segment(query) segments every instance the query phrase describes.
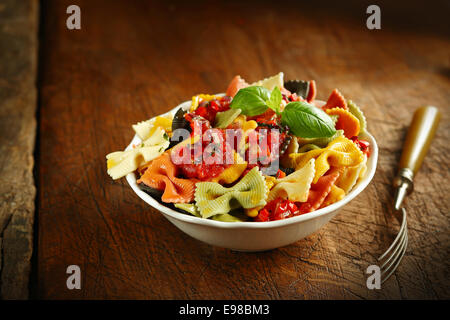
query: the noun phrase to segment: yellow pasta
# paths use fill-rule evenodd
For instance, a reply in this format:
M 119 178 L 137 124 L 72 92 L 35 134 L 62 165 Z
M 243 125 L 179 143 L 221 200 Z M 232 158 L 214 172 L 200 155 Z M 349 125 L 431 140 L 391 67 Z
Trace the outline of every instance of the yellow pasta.
M 257 128 L 258 126 L 257 122 L 253 120 L 249 120 L 251 121 L 245 121 L 243 124 L 242 130 L 247 133 Z
M 364 154 L 364 158 L 363 161 L 359 164 L 355 166 L 344 167 L 341 174 L 340 175 L 335 184 L 337 186 L 343 189 L 345 193 L 348 193 L 353 187 L 357 182 L 361 175 L 361 173 L 365 174 L 364 173 L 366 167 L 367 159 L 367 158 Z
M 288 159 L 285 163 L 286 167 L 295 168 L 296 170 L 304 166 L 311 159 L 316 158 L 326 149 L 322 148 L 320 149 L 314 149 L 307 152 L 301 153 L 293 153 L 289 155 Z
M 235 182 L 241 175 L 247 167 L 247 162 L 240 164 L 232 164 L 216 177 L 211 180 L 212 182 L 216 182 L 222 184 L 229 184 Z
M 331 186 L 331 190 L 330 191 L 323 202 L 320 207 L 325 207 L 331 204 L 343 199 L 346 193 L 345 191 L 334 184 L 334 185 Z
M 285 73 L 281 72 L 271 77 L 266 78 L 262 80 L 252 83 L 251 86 L 261 86 L 271 91 L 276 87 L 281 88 L 283 88 L 284 84 L 284 74 Z
M 303 167 L 310 159 L 315 158 L 315 175 L 313 183 L 316 183 L 320 177 L 326 173 L 330 168 L 330 166 L 340 167 L 347 166 L 354 166 L 360 164 L 364 159 L 364 155 L 352 141 L 342 136 L 340 136 L 329 143 L 326 148 L 312 150 L 304 153 L 289 154 L 289 165 L 297 170 Z
M 122 152 L 114 152 L 107 155 L 107 172 L 114 180 L 123 177 L 129 173 L 133 172 L 139 167 L 161 155 L 163 149 L 159 146 L 151 146 L 149 147 L 143 147 L 130 150 Z
M 359 149 L 352 141 L 348 139 L 343 136 L 341 136 L 332 141 L 316 159 L 316 172 L 315 177 L 313 182 L 316 183 L 320 177 L 324 174 L 329 170 L 331 165 L 336 167 L 349 166 L 354 166 L 360 164 L 364 159 L 364 155 Z
M 118 179 L 128 174 L 145 165 L 145 164 L 161 155 L 170 144 L 169 140 L 166 138 L 164 130 L 158 128 L 152 135 L 139 146 L 133 149 L 125 151 L 120 151 L 111 153 L 106 156 L 107 162 L 107 173 L 114 179 Z
M 247 121 L 246 121 L 244 117 L 243 120 L 238 120 L 241 122 L 242 126 L 242 133 L 241 140 L 239 141 L 237 150 L 242 154 L 245 152 L 246 148 L 246 144 L 247 138 L 250 132 L 254 131 L 258 126 L 257 122 L 253 120 Z
M 275 185 L 269 193 L 267 202 L 269 202 L 277 198 L 281 198 L 286 199 L 293 201 L 300 202 L 304 202 L 307 200 L 310 187 L 315 174 L 315 159 L 310 159 L 308 163 L 300 169 L 285 177 L 277 180 Z
M 200 102 L 201 101 L 205 100 L 206 101 L 210 101 L 219 97 L 215 95 L 203 94 L 198 94 L 200 95 L 193 96 L 192 99 L 191 105 L 190 112 L 192 112 L 196 110 Z
M 143 141 L 147 139 L 155 133 L 156 129 L 159 128 L 163 129 L 168 135 L 171 131 L 172 121 L 172 116 L 157 116 L 156 118 L 145 121 L 140 122 L 136 124 L 132 125 L 132 127 L 136 133 Z

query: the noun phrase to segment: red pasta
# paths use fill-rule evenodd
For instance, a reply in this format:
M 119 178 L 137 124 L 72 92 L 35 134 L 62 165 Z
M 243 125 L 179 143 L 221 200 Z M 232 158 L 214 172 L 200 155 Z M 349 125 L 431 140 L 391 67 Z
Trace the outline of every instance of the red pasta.
M 333 185 L 339 176 L 339 172 L 335 171 L 335 172 L 323 176 L 319 178 L 318 182 L 314 184 L 311 184 L 307 201 L 301 204 L 299 209 L 301 214 L 310 212 L 315 210 L 319 208 L 327 196 L 330 192 Z
M 309 87 L 308 96 L 306 97 L 306 101 L 309 103 L 313 102 L 315 99 L 317 91 L 316 88 L 316 84 L 314 80 L 311 80 L 309 83 Z
M 188 203 L 194 201 L 195 183 L 199 181 L 196 179 L 184 179 L 176 177 L 178 169 L 171 161 L 169 153 L 166 152 L 159 157 L 153 160 L 143 175 L 137 182 L 139 183 L 143 183 L 153 188 L 160 190 L 164 190 L 161 200 L 167 203 Z
M 342 94 L 337 90 L 339 89 L 334 89 L 328 99 L 327 102 L 322 108 L 325 112 L 328 109 L 330 109 L 338 107 L 346 110 L 348 109 L 346 101 Z
M 249 85 L 247 82 L 238 75 L 234 77 L 230 83 L 226 92 L 226 95 L 232 97 L 236 96 L 235 95 L 240 89 L 248 87 Z

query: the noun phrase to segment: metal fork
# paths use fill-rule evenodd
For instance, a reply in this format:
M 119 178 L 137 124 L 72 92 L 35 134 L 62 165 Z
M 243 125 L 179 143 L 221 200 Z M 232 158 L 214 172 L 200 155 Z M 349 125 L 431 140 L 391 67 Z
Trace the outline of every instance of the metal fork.
M 381 274 L 381 284 L 385 282 L 392 275 L 399 265 L 406 251 L 408 243 L 408 236 L 407 227 L 406 210 L 402 207 L 402 221 L 400 229 L 395 239 L 391 245 L 378 259 L 378 261 L 383 264 L 380 266 Z
M 404 143 L 402 153 L 399 164 L 399 171 L 393 182 L 396 190 L 394 205 L 395 210 L 399 210 L 406 195 L 413 191 L 413 180 L 415 175 L 418 171 L 429 148 L 434 135 L 437 129 L 440 118 L 440 112 L 436 107 L 430 106 L 426 106 L 416 109 Z M 408 238 L 406 214 L 406 210 L 402 208 L 403 217 L 399 233 L 387 251 L 378 258 L 378 261 L 383 264 L 380 266 L 381 274 L 381 283 L 384 283 L 394 272 L 400 263 L 406 251 L 408 243 Z

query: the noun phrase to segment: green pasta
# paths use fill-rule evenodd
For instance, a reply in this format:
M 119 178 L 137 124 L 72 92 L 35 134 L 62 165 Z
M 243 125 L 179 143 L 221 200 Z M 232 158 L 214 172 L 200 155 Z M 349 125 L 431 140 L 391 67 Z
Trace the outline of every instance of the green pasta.
M 298 149 L 298 153 L 302 153 L 317 149 L 321 149 L 320 147 L 314 144 L 307 144 L 305 145 L 304 145 Z
M 310 139 L 304 138 L 298 138 L 299 148 L 299 149 L 303 146 L 309 144 L 313 144 L 321 148 L 322 148 L 326 147 L 329 143 L 338 137 L 343 135 L 343 130 L 337 130 L 335 134 L 331 137 L 325 138 L 314 138 Z
M 203 218 L 208 218 L 218 214 L 223 214 L 228 213 L 232 210 L 238 208 L 251 208 L 266 205 L 267 189 L 264 178 L 258 168 L 256 167 L 251 170 L 235 185 L 233 187 L 227 188 L 218 183 L 212 182 L 200 182 L 196 184 L 195 198 L 196 204 Z
M 229 110 L 222 112 L 217 112 L 215 119 L 214 127 L 223 129 L 227 127 L 240 115 L 241 111 L 241 109 L 229 109 Z
M 233 213 L 227 213 L 215 215 L 211 217 L 212 220 L 226 222 L 241 222 L 249 220 L 247 219 L 249 218 L 245 215 L 241 213 L 237 213 L 231 212 Z
M 367 126 L 367 122 L 365 117 L 363 113 L 360 109 L 353 101 L 349 100 L 346 102 L 350 112 L 351 113 L 359 120 L 360 124 L 360 133 L 364 133 L 366 130 Z
M 201 217 L 201 216 L 195 204 L 189 203 L 175 203 L 174 206 L 179 209 L 184 211 L 192 215 L 197 217 Z
M 339 118 L 339 115 L 329 115 L 329 116 L 332 120 L 334 124 L 335 126 Z

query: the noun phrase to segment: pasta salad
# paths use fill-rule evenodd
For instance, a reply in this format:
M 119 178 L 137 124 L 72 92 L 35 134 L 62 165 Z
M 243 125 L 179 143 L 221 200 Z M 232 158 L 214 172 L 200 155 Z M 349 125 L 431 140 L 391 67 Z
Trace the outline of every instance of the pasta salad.
M 337 89 L 333 90 L 325 104 L 316 100 L 316 81 L 284 80 L 283 72 L 276 75 L 250 84 L 239 76 L 233 78 L 224 95 L 204 94 L 194 95 L 189 106 L 179 108 L 175 113 L 159 116 L 132 126 L 142 143 L 129 150 L 110 153 L 106 156 L 108 173 L 114 180 L 134 172 L 137 176 L 137 183 L 142 190 L 172 209 L 201 218 L 228 222 L 241 221 L 263 222 L 283 219 L 308 213 L 327 206 L 342 199 L 366 173 L 366 165 L 371 147 L 368 142 L 359 137 L 366 129 L 366 118 L 355 103 L 346 99 Z

